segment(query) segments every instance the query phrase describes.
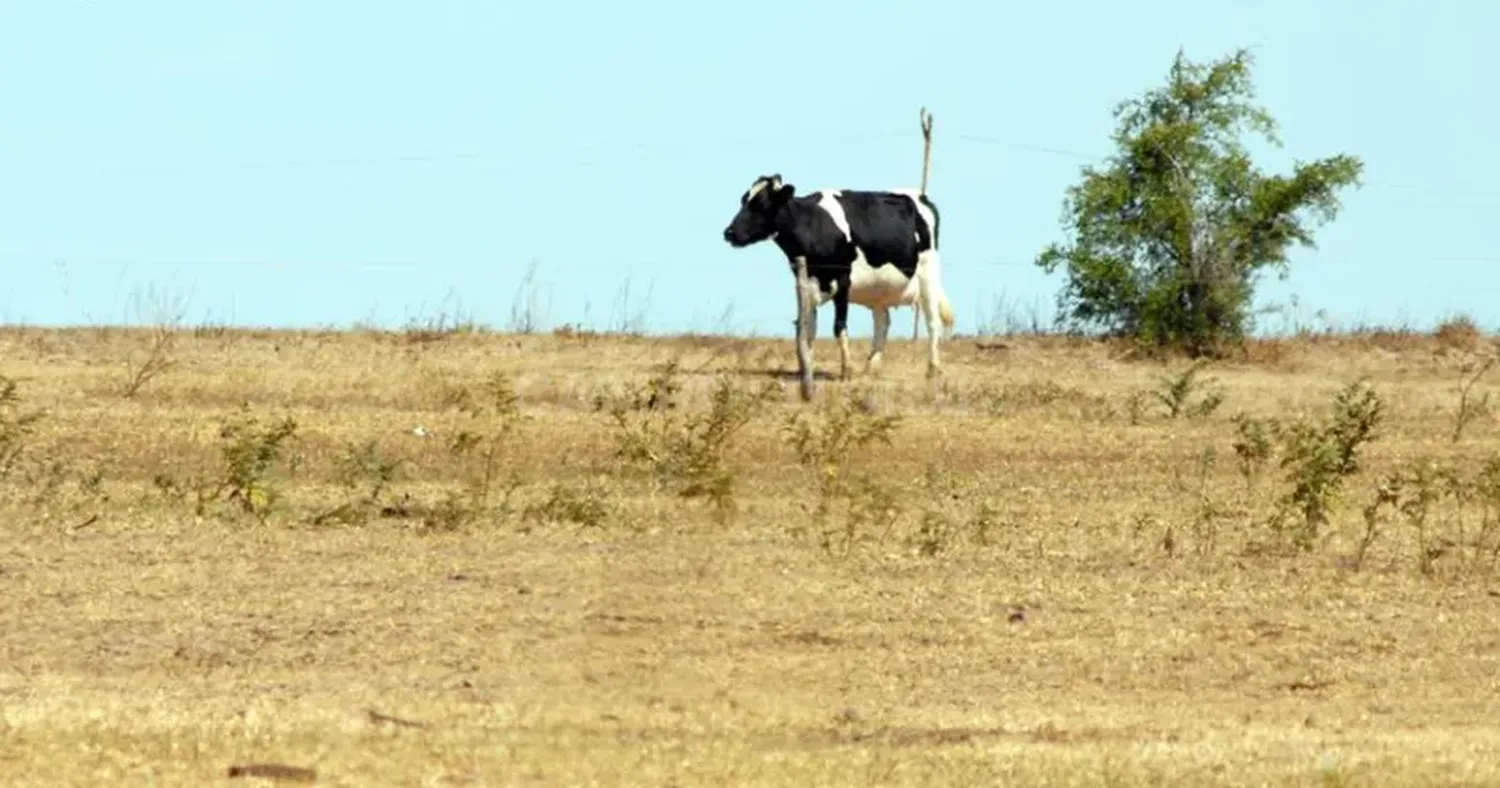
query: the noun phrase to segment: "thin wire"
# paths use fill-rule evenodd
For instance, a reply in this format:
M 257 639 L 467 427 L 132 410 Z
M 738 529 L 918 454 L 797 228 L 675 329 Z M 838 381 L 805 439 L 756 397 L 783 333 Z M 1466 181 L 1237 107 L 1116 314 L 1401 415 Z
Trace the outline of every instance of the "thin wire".
M 537 148 L 520 151 L 463 151 L 448 153 L 402 154 L 378 157 L 333 157 L 259 161 L 197 166 L 148 166 L 50 170 L 0 170 L 0 177 L 8 179 L 37 178 L 191 174 L 221 171 L 298 169 L 389 164 L 500 160 L 507 169 L 529 163 L 537 158 L 604 154 L 616 151 L 669 153 L 692 149 L 754 148 L 790 144 L 844 144 L 909 136 L 907 132 L 887 131 L 871 131 L 852 135 L 751 136 L 710 139 L 640 142 L 599 142 L 552 148 Z
M 962 134 L 954 137 L 959 140 L 997 147 L 1003 147 L 1047 154 L 1095 163 L 1103 163 L 1112 155 L 1093 154 L 1072 150 L 1008 141 L 986 136 Z M 1408 182 L 1402 182 L 1361 180 L 1361 187 L 1371 187 L 1383 189 L 1456 191 L 1465 190 L 1482 193 L 1493 193 L 1500 191 L 1500 187 L 1488 183 L 1470 182 L 1455 182 L 1423 184 Z
M 334 157 L 275 160 L 195 166 L 149 167 L 109 167 L 82 169 L 0 170 L 0 177 L 6 180 L 80 178 L 149 175 L 177 175 L 232 171 L 288 170 L 405 164 L 476 162 L 496 162 L 485 166 L 467 169 L 463 172 L 512 172 L 541 158 L 574 157 L 571 161 L 553 162 L 554 166 L 590 167 L 610 163 L 593 157 L 619 152 L 632 152 L 638 155 L 674 153 L 694 149 L 743 149 L 831 144 L 838 145 L 877 140 L 910 137 L 910 131 L 872 131 L 855 134 L 756 136 L 645 142 L 596 142 L 569 146 L 525 150 L 436 152 L 375 157 Z M 1099 163 L 1106 161 L 1108 155 L 1011 140 L 981 134 L 959 133 L 950 137 L 959 141 Z M 1429 184 L 1365 180 L 1363 186 L 1392 189 L 1494 192 L 1500 187 L 1477 183 L 1455 182 Z
M 345 268 L 368 269 L 427 269 L 476 265 L 494 265 L 490 260 L 374 260 L 326 259 L 282 260 L 104 258 L 81 258 L 49 256 L 46 263 L 56 266 L 139 266 L 202 268 L 230 267 L 293 268 L 300 270 Z M 1454 256 L 1425 258 L 1409 257 L 1388 257 L 1385 262 L 1434 264 L 1485 265 L 1500 263 L 1500 256 Z M 1034 260 L 1004 259 L 965 265 L 960 269 L 993 268 L 1035 268 Z M 612 260 L 611 266 L 623 269 L 654 267 L 660 261 L 644 261 L 628 262 Z M 1354 260 L 1328 260 L 1320 258 L 1320 264 L 1347 265 L 1355 264 Z M 1381 261 L 1361 257 L 1357 264 L 1367 264 Z M 16 254 L 0 254 L 0 258 L 24 256 Z M 945 262 L 945 267 L 952 268 L 952 264 Z
M 1089 161 L 1103 161 L 1107 156 L 1025 143 L 1013 142 L 985 136 L 966 134 L 954 135 L 955 139 L 989 145 L 1043 153 Z

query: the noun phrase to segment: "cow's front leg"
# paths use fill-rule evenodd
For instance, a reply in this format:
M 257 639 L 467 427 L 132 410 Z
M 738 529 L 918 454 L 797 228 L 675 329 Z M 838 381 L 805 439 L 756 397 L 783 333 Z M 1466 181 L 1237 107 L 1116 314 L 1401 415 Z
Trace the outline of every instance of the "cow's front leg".
M 813 362 L 812 347 L 816 331 L 816 319 L 817 297 L 816 285 L 808 274 L 806 258 L 798 257 L 795 262 L 796 270 L 796 285 L 798 306 L 797 329 L 797 351 L 801 396 L 804 401 L 811 400 L 813 392 Z
M 841 363 L 840 378 L 847 381 L 850 376 L 850 353 L 847 322 L 848 318 L 850 277 L 846 275 L 836 280 L 834 296 L 833 296 L 835 311 L 834 330 L 840 351 Z
M 891 323 L 890 312 L 888 308 L 872 308 L 874 327 L 872 341 L 871 353 L 867 362 L 867 372 L 873 373 L 879 370 L 883 361 L 883 354 Z

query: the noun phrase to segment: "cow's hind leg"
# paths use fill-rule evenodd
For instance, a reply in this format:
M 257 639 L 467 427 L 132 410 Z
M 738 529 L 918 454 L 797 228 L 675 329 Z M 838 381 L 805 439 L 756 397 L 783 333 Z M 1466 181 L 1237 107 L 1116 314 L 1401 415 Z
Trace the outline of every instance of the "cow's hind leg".
M 873 373 L 879 370 L 883 361 L 884 350 L 891 323 L 890 308 L 872 308 L 874 328 L 873 332 L 871 353 L 867 362 L 867 372 Z
M 920 256 L 918 266 L 919 297 L 921 301 L 921 313 L 925 315 L 929 344 L 929 361 L 927 375 L 930 379 L 942 373 L 939 355 L 939 341 L 942 334 L 940 308 L 941 290 L 931 279 L 930 272 L 937 267 L 938 251 L 930 250 Z
M 850 378 L 850 353 L 848 333 L 848 320 L 850 277 L 846 275 L 836 280 L 834 296 L 835 317 L 834 322 L 834 333 L 839 346 L 841 363 L 840 374 L 841 379 L 846 380 Z

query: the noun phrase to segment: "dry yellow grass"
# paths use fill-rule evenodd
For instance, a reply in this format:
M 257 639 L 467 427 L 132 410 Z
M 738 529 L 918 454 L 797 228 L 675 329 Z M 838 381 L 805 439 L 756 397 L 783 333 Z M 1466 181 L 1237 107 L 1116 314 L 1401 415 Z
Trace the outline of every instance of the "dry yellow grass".
M 820 384 L 820 399 L 858 387 L 875 412 L 902 415 L 890 444 L 861 449 L 847 469 L 894 489 L 894 519 L 855 522 L 852 543 L 837 528 L 829 550 L 813 517 L 817 486 L 780 433 L 788 414 L 818 412 L 796 402 L 787 341 L 311 332 L 187 331 L 169 350 L 175 363 L 127 399 L 119 391 L 150 336 L 118 330 L 7 329 L 0 337 L 0 374 L 17 381 L 21 402 L 3 413 L 43 412 L 0 492 L 0 780 L 9 785 L 201 785 L 224 781 L 230 765 L 262 762 L 310 768 L 328 785 L 1238 785 L 1500 785 L 1500 582 L 1486 558 L 1481 504 L 1441 502 L 1424 533 L 1389 515 L 1358 572 L 1351 565 L 1377 478 L 1428 456 L 1472 474 L 1496 450 L 1497 426 L 1484 413 L 1451 441 L 1460 371 L 1490 349 L 1486 340 L 1389 335 L 1259 343 L 1247 361 L 1208 369 L 1226 400 L 1208 417 L 1169 419 L 1139 396 L 1181 366 L 1128 360 L 1102 343 L 1019 337 L 982 348 L 965 338 L 946 345 L 947 376 L 929 387 L 919 346 L 894 341 L 883 376 Z M 1233 462 L 1234 414 L 1323 416 L 1341 386 L 1368 375 L 1388 412 L 1329 528 L 1311 553 L 1280 550 L 1261 518 L 1286 486 L 1274 465 L 1248 490 Z M 748 390 L 769 381 L 787 385 L 725 453 L 736 483 L 732 518 L 614 458 L 618 429 L 593 401 L 612 386 L 641 381 L 672 357 L 682 361 L 683 410 L 701 414 L 719 374 Z M 289 414 L 298 430 L 266 480 L 277 497 L 265 520 L 162 491 L 222 474 L 219 431 L 245 405 L 266 422 Z M 522 419 L 500 445 L 490 508 L 466 523 L 433 513 L 478 465 L 447 450 L 455 432 L 487 424 L 454 408 L 455 393 L 500 371 L 514 383 Z M 348 497 L 335 472 L 344 449 L 368 441 L 408 463 L 383 498 L 394 508 L 359 525 L 312 521 Z M 924 487 L 929 464 L 953 487 Z M 817 359 L 829 370 L 837 352 L 823 341 Z

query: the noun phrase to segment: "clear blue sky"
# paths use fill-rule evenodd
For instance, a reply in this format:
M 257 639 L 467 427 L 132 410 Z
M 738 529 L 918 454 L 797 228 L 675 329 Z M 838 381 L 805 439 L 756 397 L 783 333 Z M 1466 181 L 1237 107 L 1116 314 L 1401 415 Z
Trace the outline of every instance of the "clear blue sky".
M 1050 313 L 1059 283 L 1031 265 L 1043 245 L 1059 238 L 1060 202 L 1082 163 L 1107 152 L 1113 104 L 1161 83 L 1179 45 L 1196 61 L 1255 46 L 1260 99 L 1279 120 L 1286 147 L 1267 166 L 1348 151 L 1366 158 L 1368 186 L 1347 195 L 1343 216 L 1319 234 L 1319 249 L 1296 254 L 1292 281 L 1265 289 L 1266 301 L 1300 300 L 1304 317 L 1321 308 L 1338 321 L 1421 323 L 1461 310 L 1500 327 L 1500 156 L 1497 152 L 1500 3 L 1443 1 L 1264 0 L 1027 3 L 761 0 L 740 3 L 460 2 L 40 0 L 0 4 L 0 322 L 66 324 L 133 321 L 132 297 L 152 289 L 187 302 L 189 322 L 318 326 L 373 322 L 394 325 L 455 310 L 503 327 L 522 276 L 534 260 L 544 322 L 610 324 L 615 296 L 628 278 L 638 309 L 649 286 L 651 331 L 729 330 L 789 335 L 794 297 L 780 253 L 771 245 L 732 251 L 719 237 L 743 190 L 761 173 L 778 172 L 801 188 L 915 186 L 920 174 L 919 106 L 937 118 L 931 191 L 943 210 L 945 279 L 965 333 L 1000 300 Z M 854 336 L 869 336 L 869 312 L 854 311 Z M 901 313 L 897 336 L 910 330 L 910 312 Z

